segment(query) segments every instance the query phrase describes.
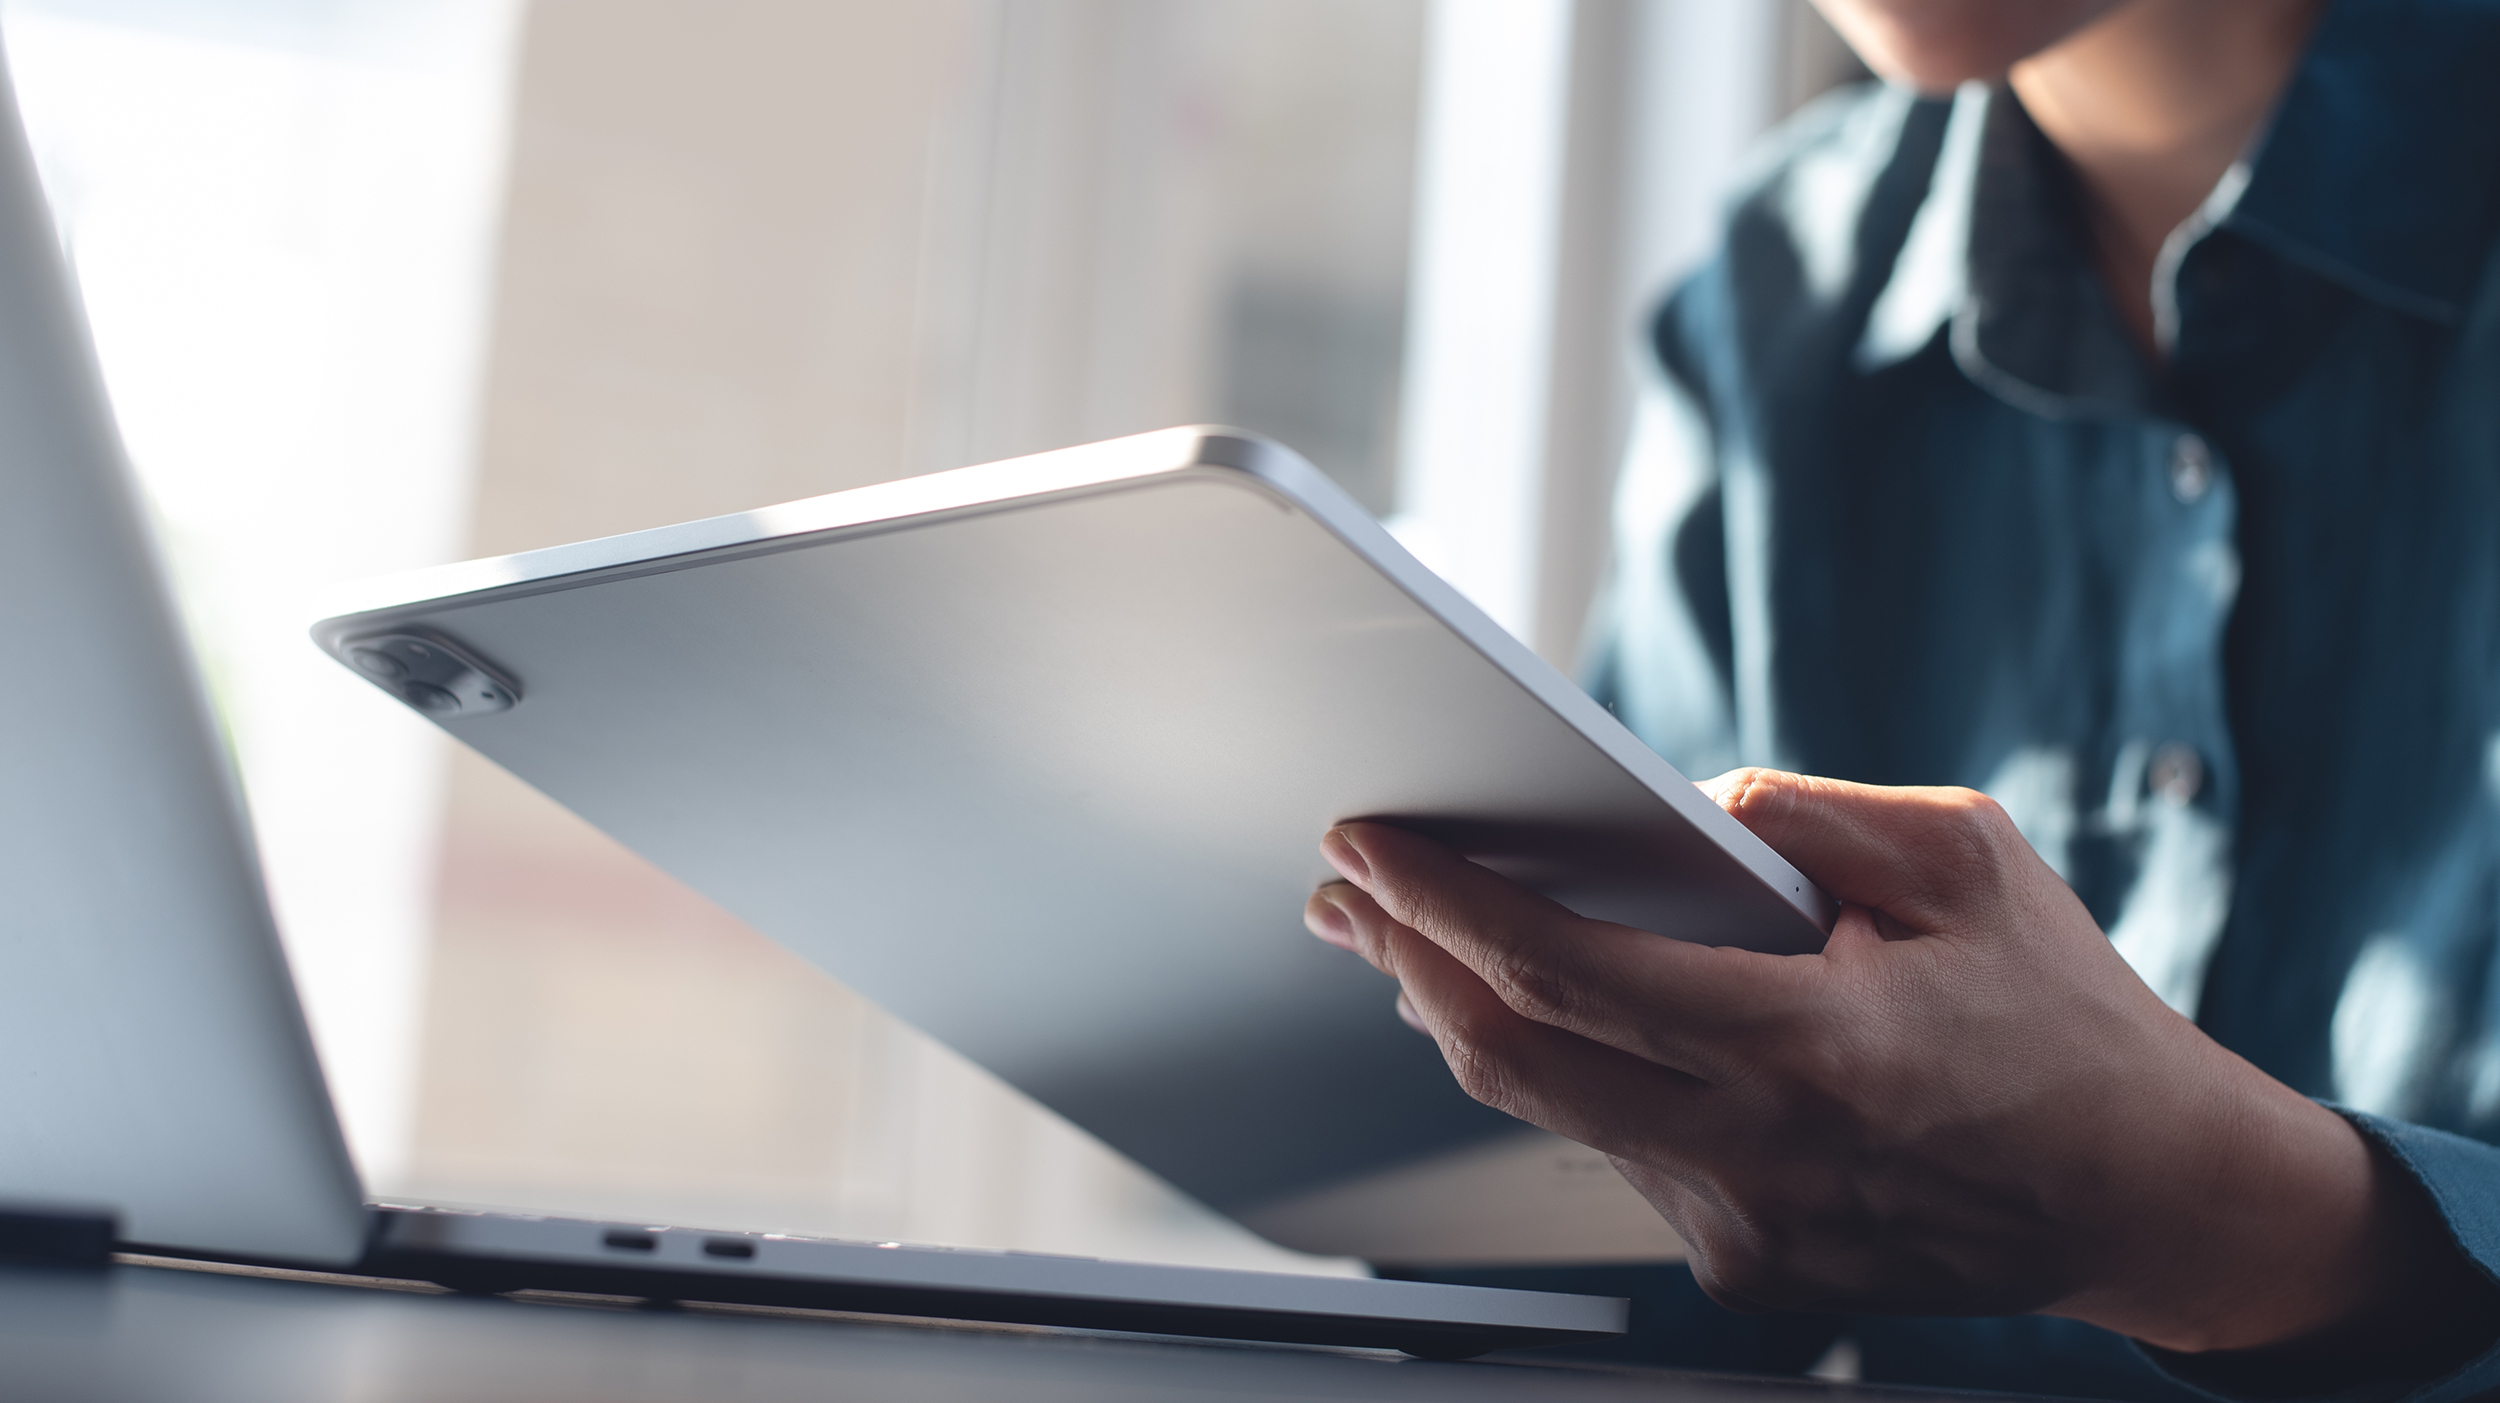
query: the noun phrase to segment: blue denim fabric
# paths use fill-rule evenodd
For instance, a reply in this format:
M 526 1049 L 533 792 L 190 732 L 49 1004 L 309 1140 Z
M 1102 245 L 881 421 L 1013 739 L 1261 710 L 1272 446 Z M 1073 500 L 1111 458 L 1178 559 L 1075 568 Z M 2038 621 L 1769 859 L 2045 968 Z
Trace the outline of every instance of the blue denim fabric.
M 2500 5 L 2472 0 L 2339 0 L 2327 13 L 2263 139 L 2167 248 L 2158 285 L 2160 368 L 2133 349 L 2086 254 L 2072 175 L 2007 92 L 1974 88 L 1946 101 L 1875 88 L 1837 98 L 1794 122 L 1731 209 L 1722 253 L 1669 299 L 1653 327 L 1662 380 L 1621 486 L 1616 563 L 1588 672 L 1593 691 L 1688 774 L 1752 762 L 1879 783 L 1963 784 L 1995 793 L 2153 987 L 2227 1046 L 2300 1091 L 2353 1108 L 2431 1194 L 2475 1263 L 2500 1270 L 2500 678 Z M 1872 1378 L 2175 1397 L 2179 1386 L 2136 1355 L 2133 1385 L 2102 1373 L 2117 1342 L 2054 1322 L 1851 1321 Z M 2498 1352 L 2445 1379 L 2385 1377 L 2352 1396 L 2461 1397 L 2500 1386 Z

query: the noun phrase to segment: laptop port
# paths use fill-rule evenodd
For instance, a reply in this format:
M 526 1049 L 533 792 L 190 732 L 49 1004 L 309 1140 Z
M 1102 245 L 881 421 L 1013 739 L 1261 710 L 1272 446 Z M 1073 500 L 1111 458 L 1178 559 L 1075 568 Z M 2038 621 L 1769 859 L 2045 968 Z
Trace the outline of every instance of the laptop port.
M 705 1239 L 702 1249 L 707 1256 L 740 1259 L 752 1259 L 756 1254 L 755 1245 L 751 1242 L 735 1238 L 714 1237 Z
M 606 1248 L 646 1252 L 655 1251 L 658 1244 L 657 1235 L 649 1232 L 626 1230 L 610 1230 L 604 1234 L 603 1241 Z

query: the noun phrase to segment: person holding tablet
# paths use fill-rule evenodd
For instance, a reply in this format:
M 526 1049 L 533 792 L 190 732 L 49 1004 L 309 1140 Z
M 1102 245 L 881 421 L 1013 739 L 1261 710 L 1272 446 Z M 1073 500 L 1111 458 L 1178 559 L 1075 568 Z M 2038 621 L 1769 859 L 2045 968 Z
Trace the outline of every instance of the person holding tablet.
M 2136 1397 L 2461 1397 L 2500 1390 L 2500 87 L 2500 3 L 2458 0 L 1818 0 L 1886 84 L 1834 97 L 1795 119 L 1730 210 L 1721 254 L 1669 298 L 1653 325 L 1661 377 L 1618 497 L 1618 552 L 1589 681 L 1629 725 L 1715 797 L 1848 908 L 1822 954 L 1784 957 L 1692 946 L 1582 920 L 1409 833 L 1356 823 L 1327 834 L 1322 852 L 1346 880 L 1313 896 L 1307 923 L 1399 980 L 1398 1012 L 1433 1037 L 1474 1096 L 1607 1152 L 1690 1245 L 1690 1268 L 1448 1272 L 1440 1278 L 1637 1294 L 1649 1359 L 1796 1370 L 1845 1335 L 1873 1380 Z

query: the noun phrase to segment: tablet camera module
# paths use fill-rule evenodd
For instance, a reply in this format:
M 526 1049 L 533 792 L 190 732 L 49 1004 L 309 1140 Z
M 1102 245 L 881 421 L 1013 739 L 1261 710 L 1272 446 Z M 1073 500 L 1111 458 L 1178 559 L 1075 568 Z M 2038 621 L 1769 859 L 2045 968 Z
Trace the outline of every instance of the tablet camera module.
M 343 659 L 363 675 L 420 712 L 440 721 L 508 710 L 520 700 L 519 688 L 505 675 L 446 638 L 430 632 L 390 632 L 348 640 L 340 649 Z

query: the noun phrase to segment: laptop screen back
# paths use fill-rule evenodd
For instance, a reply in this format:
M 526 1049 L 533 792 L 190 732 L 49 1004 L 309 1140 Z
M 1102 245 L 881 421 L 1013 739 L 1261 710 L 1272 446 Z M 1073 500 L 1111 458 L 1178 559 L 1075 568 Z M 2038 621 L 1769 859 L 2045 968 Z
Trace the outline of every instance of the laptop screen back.
M 359 1256 L 365 1227 L 361 1198 L 273 928 L 234 782 L 160 575 L 5 76 L 0 64 L 0 655 L 8 659 L 0 699 L 0 1201 L 117 1211 L 125 1241 L 240 1256 L 341 1264 Z

